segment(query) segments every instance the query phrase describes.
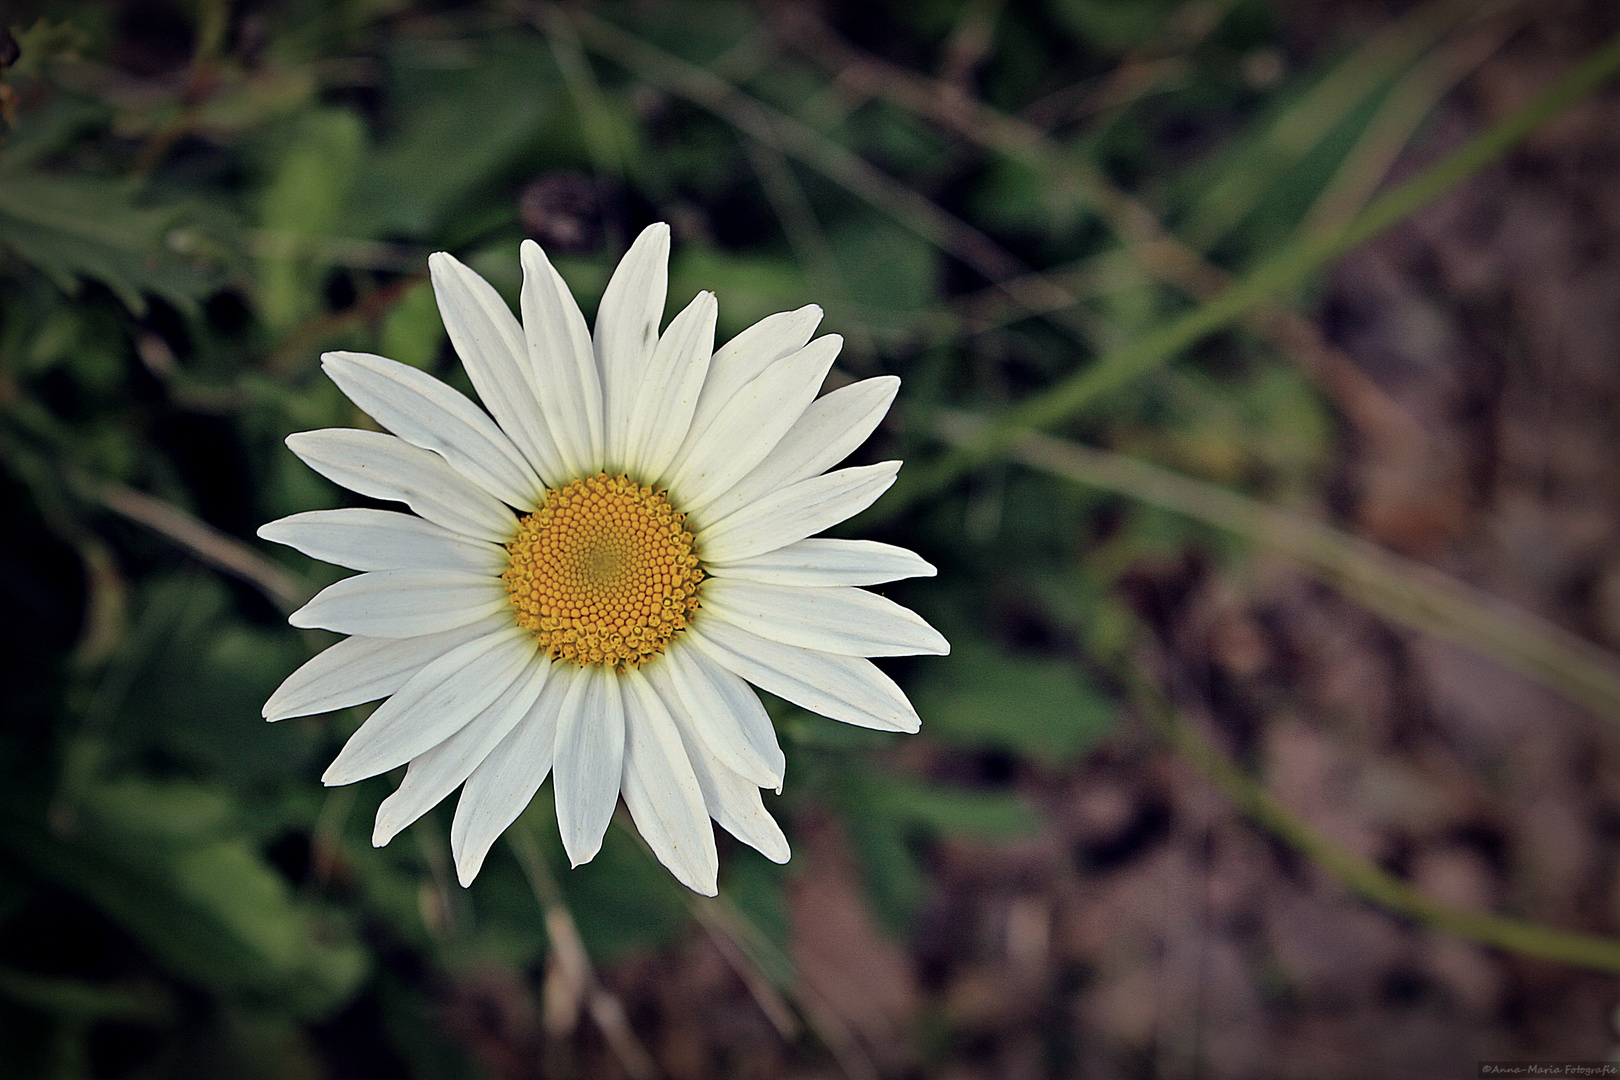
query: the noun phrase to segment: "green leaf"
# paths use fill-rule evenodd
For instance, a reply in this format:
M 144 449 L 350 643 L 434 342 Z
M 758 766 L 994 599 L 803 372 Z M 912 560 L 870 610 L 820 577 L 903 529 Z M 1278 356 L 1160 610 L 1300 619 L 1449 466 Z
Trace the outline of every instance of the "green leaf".
M 384 318 L 381 336 L 381 351 L 387 357 L 423 370 L 432 369 L 446 334 L 431 285 L 423 280 L 405 293 Z
M 738 254 L 691 245 L 679 247 L 672 259 L 668 306 L 678 312 L 701 290 L 715 291 L 719 306 L 717 342 L 724 340 L 769 314 L 798 307 L 810 301 L 803 277 L 793 265 L 784 259 Z
M 348 227 L 357 235 L 428 237 L 456 205 L 508 166 L 535 138 L 552 110 L 549 54 L 538 43 L 526 40 L 496 41 L 450 65 L 439 59 L 395 56 L 395 66 L 399 71 L 399 103 L 391 136 L 383 141 L 354 190 Z
M 214 990 L 255 999 L 280 998 L 295 1014 L 314 1017 L 328 1013 L 352 995 L 366 971 L 365 954 L 346 932 L 320 913 L 296 901 L 285 879 L 264 859 L 237 825 L 233 803 L 223 790 L 196 784 L 128 779 L 90 789 L 81 803 L 77 831 L 66 839 L 45 836 L 9 822 L 3 825 L 11 845 L 50 878 L 92 900 L 176 974 Z
M 288 329 L 317 310 L 324 265 L 318 254 L 320 239 L 334 233 L 365 147 L 365 132 L 359 117 L 347 110 L 325 109 L 311 112 L 302 117 L 260 198 L 261 256 L 257 299 L 261 316 L 271 329 Z
M 83 280 L 103 282 L 133 314 L 145 314 L 147 294 L 158 295 L 187 311 L 221 284 L 221 262 L 200 255 L 198 235 L 186 226 L 188 213 L 183 207 L 145 207 L 138 205 L 126 185 L 95 177 L 46 175 L 32 170 L 0 170 L 0 245 L 45 274 L 67 294 L 76 295 Z
M 911 696 L 921 715 L 926 718 L 925 731 L 948 743 L 1006 749 L 1055 768 L 1074 761 L 1110 729 L 1115 717 L 1111 704 L 1068 661 L 1003 655 L 992 647 L 972 642 L 957 642 L 950 656 L 929 662 Z

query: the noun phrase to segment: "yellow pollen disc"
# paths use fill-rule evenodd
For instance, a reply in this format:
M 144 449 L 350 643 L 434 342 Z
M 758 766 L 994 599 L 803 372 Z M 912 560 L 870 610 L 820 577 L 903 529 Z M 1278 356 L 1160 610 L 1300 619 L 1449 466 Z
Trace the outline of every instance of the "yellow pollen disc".
M 533 633 L 553 660 L 633 668 L 660 653 L 699 608 L 699 586 L 705 576 L 683 517 L 660 491 L 619 476 L 600 473 L 549 491 L 537 510 L 522 517 L 515 537 L 507 545 L 510 561 L 503 575 L 519 624 Z

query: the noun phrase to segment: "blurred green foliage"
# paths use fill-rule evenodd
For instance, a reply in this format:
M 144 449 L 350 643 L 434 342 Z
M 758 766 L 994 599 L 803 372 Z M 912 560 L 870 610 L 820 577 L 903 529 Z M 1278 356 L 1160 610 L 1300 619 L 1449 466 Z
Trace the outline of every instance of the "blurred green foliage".
M 537 236 L 591 311 L 623 245 L 649 219 L 675 223 L 671 312 L 702 287 L 719 293 L 722 337 L 773 311 L 819 301 L 854 373 L 904 376 L 898 421 L 859 453 L 865 459 L 932 454 L 922 417 L 942 403 L 991 413 L 1154 326 L 1189 301 L 1131 260 L 1086 202 L 1030 162 L 983 152 L 898 104 L 851 91 L 742 2 L 613 4 L 603 17 L 811 125 L 1038 266 L 1081 271 L 1080 304 L 1057 320 L 1007 310 L 977 329 L 961 313 L 990 284 L 804 161 L 769 169 L 736 128 L 500 6 L 289 0 L 262 6 L 37 0 L 8 15 L 22 55 L 5 73 L 7 117 L 0 154 L 0 587 L 6 595 L 0 654 L 0 1058 L 17 1076 L 476 1076 L 470 1057 L 433 1021 L 445 974 L 492 966 L 533 977 L 549 945 L 519 863 L 499 847 L 470 892 L 452 884 L 443 807 L 382 851 L 369 846 L 370 818 L 392 780 L 328 793 L 317 777 L 358 714 L 263 724 L 258 707 L 283 676 L 329 639 L 288 629 L 270 591 L 108 508 L 106 484 L 146 491 L 286 568 L 307 592 L 338 573 L 250 539 L 259 522 L 349 498 L 298 464 L 280 443 L 292 430 L 367 422 L 316 372 L 323 348 L 377 350 L 470 389 L 452 356 L 424 277 L 427 252 L 452 249 L 516 300 L 518 240 Z M 927 755 L 900 760 L 893 740 L 772 705 L 791 757 L 786 794 L 769 805 L 790 827 L 800 806 L 835 807 L 887 925 L 900 934 L 928 897 L 930 852 L 938 842 L 996 844 L 1038 824 L 1016 781 L 1070 767 L 1117 721 L 1116 664 L 1132 617 L 1116 584 L 1137 561 L 1174 558 L 1196 535 L 1181 522 L 1039 476 L 992 466 L 875 534 L 922 551 L 941 577 L 885 589 L 941 626 L 956 646 L 951 657 L 893 665 L 924 716 Z M 935 1 L 838 7 L 838 27 L 860 46 L 930 71 L 965 18 L 995 17 L 975 85 L 990 106 L 1022 115 L 1147 202 L 1189 242 L 1238 269 L 1293 234 L 1412 51 L 1333 47 L 1328 67 L 1294 70 L 1265 3 L 1074 0 L 999 6 Z M 1106 421 L 1069 432 L 1283 500 L 1307 496 L 1332 450 L 1333 421 L 1304 374 L 1242 330 L 1114 396 Z M 689 926 L 685 894 L 617 828 L 596 861 L 560 878 L 588 948 L 599 961 L 671 940 Z M 722 885 L 767 937 L 785 943 L 784 871 L 730 844 Z M 1152 60 L 1163 74 L 1131 95 L 1109 97 L 1113 73 Z M 524 819 L 562 866 L 546 788 Z

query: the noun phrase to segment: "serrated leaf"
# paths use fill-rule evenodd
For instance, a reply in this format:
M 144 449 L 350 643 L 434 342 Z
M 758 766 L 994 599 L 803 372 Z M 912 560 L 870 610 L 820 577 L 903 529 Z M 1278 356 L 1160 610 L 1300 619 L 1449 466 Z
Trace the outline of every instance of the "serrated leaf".
M 0 245 L 45 274 L 66 293 L 76 295 L 83 280 L 103 282 L 133 314 L 145 314 L 147 294 L 160 296 L 186 311 L 219 286 L 223 277 L 219 265 L 187 250 L 196 250 L 196 237 L 184 227 L 185 209 L 146 207 L 136 204 L 127 186 L 103 178 L 47 175 L 28 170 L 0 170 Z

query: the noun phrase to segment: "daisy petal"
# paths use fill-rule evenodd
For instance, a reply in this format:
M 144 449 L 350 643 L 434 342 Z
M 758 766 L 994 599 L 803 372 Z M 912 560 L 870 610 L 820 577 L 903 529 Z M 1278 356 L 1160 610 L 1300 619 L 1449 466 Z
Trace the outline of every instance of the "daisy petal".
M 914 612 L 882 596 L 850 586 L 822 587 L 777 586 L 738 580 L 715 579 L 705 587 L 703 597 L 703 626 L 718 617 L 754 634 L 800 648 L 851 656 L 947 655 L 951 648 L 946 640 Z
M 339 633 L 386 638 L 406 638 L 452 630 L 510 609 L 510 599 L 500 579 L 464 571 L 421 569 L 403 569 L 364 573 L 338 581 L 317 594 L 311 601 L 288 617 L 294 627 L 328 629 Z
M 461 644 L 511 625 L 504 613 L 445 632 L 401 639 L 349 637 L 317 654 L 288 676 L 262 707 L 262 715 L 270 721 L 336 710 L 383 698 L 395 692 L 427 664 Z
M 893 461 L 866 466 L 858 466 L 802 480 L 708 525 L 694 536 L 695 545 L 705 558 L 719 563 L 737 563 L 804 539 L 865 509 L 891 486 L 901 463 Z
M 461 885 L 470 886 L 495 840 L 519 817 L 550 772 L 559 712 L 573 680 L 566 671 L 553 669 L 533 707 L 468 777 L 457 806 L 451 829 L 451 844 Z
M 920 719 L 897 685 L 868 660 L 802 649 L 765 639 L 717 619 L 707 624 L 701 633 L 689 626 L 685 635 L 712 659 L 757 686 L 806 709 L 855 726 L 912 733 L 920 728 Z
M 700 436 L 707 431 L 717 413 L 740 390 L 776 361 L 797 351 L 807 344 L 822 317 L 822 309 L 816 305 L 808 305 L 794 311 L 774 314 L 763 319 L 741 332 L 713 354 L 690 428 L 689 438 Z
M 352 352 L 328 352 L 322 356 L 322 368 L 351 400 L 384 427 L 411 444 L 440 454 L 455 470 L 490 494 L 519 509 L 532 509 L 544 486 L 521 452 L 495 423 L 467 398 L 425 372 L 379 356 Z
M 626 445 L 632 411 L 650 373 L 648 367 L 659 341 L 659 329 L 666 301 L 670 236 L 668 225 L 660 222 L 645 227 L 615 269 L 602 295 L 596 318 L 593 345 L 602 383 L 606 464 L 611 471 L 631 465 Z
M 679 732 L 664 703 L 645 678 L 634 668 L 625 670 L 622 678 L 625 727 L 622 782 L 623 797 L 638 830 L 659 859 L 684 885 L 706 896 L 717 894 L 718 855 L 703 795 Z
M 574 867 L 590 860 L 597 852 L 619 796 L 625 737 L 624 711 L 619 680 L 598 667 L 578 668 L 559 715 L 554 753 L 555 793 L 558 822 L 565 849 Z
M 843 459 L 866 440 L 889 409 L 901 383 L 897 377 L 885 376 L 864 380 L 836 390 L 812 402 L 767 456 L 705 510 L 705 517 L 716 520 L 785 486 L 820 474 Z
M 678 696 L 682 714 L 688 717 L 705 750 L 733 771 L 754 782 L 756 786 L 781 790 L 786 761 L 770 719 L 756 693 L 742 679 L 707 658 L 701 651 L 674 645 L 664 652 L 665 662 L 648 665 L 648 670 L 666 670 L 671 688 Z
M 531 373 L 536 386 L 540 389 L 539 403 L 567 471 L 575 477 L 596 472 L 603 467 L 603 406 L 602 389 L 590 338 L 582 315 L 568 288 L 536 242 L 526 239 L 521 246 L 523 276 L 521 307 Z
M 298 513 L 260 526 L 258 537 L 289 546 L 311 557 L 338 566 L 361 571 L 413 568 L 461 570 L 498 575 L 506 564 L 507 554 L 500 546 L 459 535 L 421 518 L 397 512 L 365 508 L 348 508 Z
M 683 711 L 685 706 L 667 677 L 669 669 L 649 667 L 643 669 L 675 719 L 710 816 L 735 837 L 755 848 L 774 862 L 785 863 L 790 857 L 789 845 L 779 826 L 764 807 L 759 786 L 706 754 L 703 741 L 694 730 L 693 716 Z
M 412 759 L 401 785 L 378 807 L 372 840 L 373 846 L 381 847 L 460 786 L 533 706 L 546 681 L 551 664 L 543 659 L 529 664 L 498 698 L 447 739 Z
M 666 471 L 687 434 L 710 359 L 718 307 L 714 293 L 701 292 L 672 321 L 661 336 L 630 411 L 622 459 L 625 469 L 639 476 L 658 477 Z
M 874 585 L 912 577 L 935 576 L 936 568 L 910 550 L 875 541 L 809 538 L 733 564 L 707 564 L 705 568 L 711 576 L 760 582 L 766 584 L 803 586 Z
M 529 371 L 528 350 L 522 328 L 504 300 L 487 281 L 445 252 L 429 255 L 430 275 L 445 329 L 481 401 L 509 437 L 515 442 L 542 479 L 552 483 L 564 477 L 566 471 L 540 409 L 536 409 L 537 391 Z
M 513 627 L 461 645 L 430 663 L 373 712 L 343 747 L 321 778 L 328 787 L 352 783 L 403 765 L 451 736 L 491 704 L 516 680 L 530 663 L 538 646 L 534 638 L 521 628 Z
M 687 513 L 697 513 L 744 476 L 765 458 L 813 401 L 842 344 L 842 337 L 835 334 L 822 337 L 771 366 L 741 389 L 717 414 L 707 433 L 685 444 L 668 471 L 668 486 Z
M 285 440 L 289 448 L 316 471 L 344 487 L 370 497 L 403 502 L 421 516 L 452 531 L 478 539 L 502 543 L 514 533 L 517 520 L 501 501 L 471 484 L 435 453 L 419 448 L 391 435 L 355 429 L 325 429 L 292 434 Z

